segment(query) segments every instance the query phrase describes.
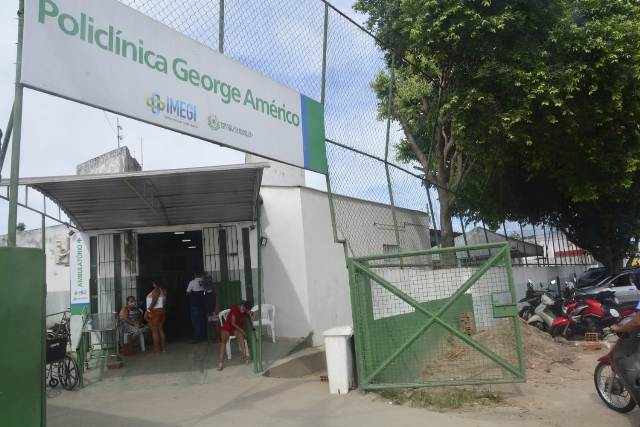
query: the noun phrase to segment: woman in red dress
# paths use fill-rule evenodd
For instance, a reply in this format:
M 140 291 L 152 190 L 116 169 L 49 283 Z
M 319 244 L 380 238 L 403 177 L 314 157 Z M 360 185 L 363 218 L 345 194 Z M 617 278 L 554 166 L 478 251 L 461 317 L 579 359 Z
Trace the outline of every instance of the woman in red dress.
M 219 359 L 218 370 L 221 371 L 224 366 L 224 354 L 227 343 L 232 335 L 237 338 L 245 363 L 248 364 L 249 360 L 248 352 L 245 346 L 245 334 L 243 329 L 245 317 L 249 316 L 252 317 L 251 311 L 252 305 L 249 301 L 243 301 L 242 304 L 233 305 L 230 310 L 228 315 L 222 326 L 221 333 L 221 340 L 219 348 Z

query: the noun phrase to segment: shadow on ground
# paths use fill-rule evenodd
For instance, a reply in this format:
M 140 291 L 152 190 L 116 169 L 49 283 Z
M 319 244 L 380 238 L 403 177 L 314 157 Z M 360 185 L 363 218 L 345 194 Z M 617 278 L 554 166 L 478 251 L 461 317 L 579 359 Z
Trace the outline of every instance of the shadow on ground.
M 127 427 L 131 426 L 140 427 L 178 427 L 177 424 L 162 423 L 157 421 L 148 421 L 138 418 L 117 416 L 117 415 L 100 413 L 100 412 L 63 407 L 59 407 L 50 403 L 47 407 L 47 427 L 63 427 L 88 425 L 97 426 L 110 426 Z

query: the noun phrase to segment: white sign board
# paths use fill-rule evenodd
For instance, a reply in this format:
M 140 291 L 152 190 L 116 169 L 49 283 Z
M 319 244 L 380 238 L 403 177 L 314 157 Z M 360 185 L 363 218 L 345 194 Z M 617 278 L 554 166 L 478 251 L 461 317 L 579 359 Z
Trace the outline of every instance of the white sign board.
M 90 262 L 89 237 L 84 233 L 76 232 L 71 236 L 70 243 L 70 299 L 71 297 L 70 305 L 72 314 L 82 314 L 83 309 L 89 309 L 90 303 Z
M 22 84 L 29 87 L 243 151 L 325 174 L 327 167 L 324 136 L 323 108 L 321 104 L 264 76 L 114 0 L 26 0 L 25 11 Z

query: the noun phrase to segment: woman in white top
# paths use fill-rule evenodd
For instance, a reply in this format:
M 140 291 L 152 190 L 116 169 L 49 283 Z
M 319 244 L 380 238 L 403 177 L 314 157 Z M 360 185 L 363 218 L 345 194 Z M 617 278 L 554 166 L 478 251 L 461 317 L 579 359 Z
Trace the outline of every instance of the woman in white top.
M 145 314 L 145 317 L 152 332 L 153 348 L 153 353 L 165 352 L 165 341 L 164 324 L 166 313 L 165 309 L 166 303 L 166 290 L 162 288 L 155 282 L 153 282 L 153 289 L 146 297 L 147 310 Z

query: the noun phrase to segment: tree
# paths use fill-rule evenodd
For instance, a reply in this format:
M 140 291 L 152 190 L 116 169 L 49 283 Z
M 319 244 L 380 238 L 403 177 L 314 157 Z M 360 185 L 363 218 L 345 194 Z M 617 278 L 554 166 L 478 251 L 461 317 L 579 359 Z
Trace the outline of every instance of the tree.
M 465 125 L 458 117 L 467 113 L 460 100 L 471 100 L 477 91 L 476 80 L 484 84 L 484 60 L 491 56 L 506 57 L 515 64 L 536 48 L 541 37 L 552 24 L 556 15 L 553 0 L 540 0 L 533 5 L 527 0 L 478 1 L 458 0 L 358 0 L 354 8 L 368 15 L 367 27 L 377 36 L 381 47 L 386 53 L 387 64 L 393 73 L 382 71 L 372 85 L 379 98 L 379 114 L 381 119 L 390 117 L 399 124 L 405 136 L 398 147 L 400 161 L 418 161 L 423 170 L 426 184 L 436 186 L 440 205 L 441 245 L 445 247 L 454 245 L 452 220 L 458 201 L 458 193 L 471 171 L 475 169 L 475 152 L 479 143 L 473 134 L 465 131 Z M 522 34 L 535 34 L 516 43 Z
M 489 57 L 483 66 L 486 79 L 474 81 L 477 90 L 470 99 L 461 99 L 455 107 L 466 138 L 478 140 L 485 149 L 473 152 L 479 166 L 460 191 L 458 207 L 470 215 L 491 222 L 510 220 L 536 223 L 546 221 L 562 229 L 572 241 L 589 251 L 612 272 L 622 265 L 622 259 L 632 251 L 631 239 L 640 235 L 640 204 L 637 200 L 640 181 L 640 58 L 637 47 L 640 43 L 640 3 L 633 1 L 567 0 L 557 2 L 562 8 L 561 18 L 555 22 L 540 50 L 543 54 L 537 60 L 520 63 L 518 73 L 499 73 L 505 68 L 503 57 Z

